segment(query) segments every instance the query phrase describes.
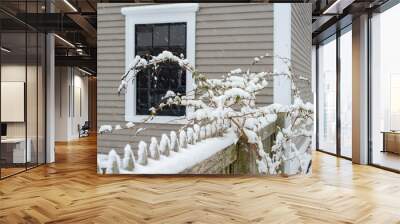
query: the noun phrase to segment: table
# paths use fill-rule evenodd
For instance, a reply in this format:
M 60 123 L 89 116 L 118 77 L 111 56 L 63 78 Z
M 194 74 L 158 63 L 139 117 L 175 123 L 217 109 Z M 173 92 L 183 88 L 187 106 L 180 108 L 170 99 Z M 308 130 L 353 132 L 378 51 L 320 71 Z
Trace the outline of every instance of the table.
M 381 152 L 389 152 L 393 153 L 400 154 L 400 131 L 384 131 L 380 133 L 383 133 L 383 151 Z
M 31 140 L 29 137 L 28 139 L 22 138 L 8 138 L 4 139 L 1 139 L 1 155 L 2 159 L 4 159 L 6 163 L 20 164 L 22 163 L 31 162 L 31 156 L 32 158 L 31 151 Z M 25 149 L 26 142 L 28 143 L 26 149 L 25 151 Z

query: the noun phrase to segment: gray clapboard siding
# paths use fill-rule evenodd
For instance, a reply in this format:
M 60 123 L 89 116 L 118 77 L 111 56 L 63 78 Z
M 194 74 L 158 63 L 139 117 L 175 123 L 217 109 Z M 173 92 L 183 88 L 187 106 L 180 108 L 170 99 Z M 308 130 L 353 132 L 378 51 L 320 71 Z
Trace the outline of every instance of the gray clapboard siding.
M 304 77 L 308 78 L 310 82 L 300 81 L 296 84 L 301 91 L 301 96 L 303 100 L 309 102 L 313 102 L 313 94 L 311 89 L 311 69 L 312 35 L 312 3 L 291 3 L 292 10 L 291 17 L 291 26 L 292 32 L 291 39 L 292 45 L 291 50 L 292 68 L 295 73 L 300 74 Z
M 271 34 L 270 29 L 271 28 L 265 27 L 256 27 L 258 28 L 250 27 L 245 27 L 239 28 L 236 27 L 232 28 L 220 28 L 217 30 L 213 28 L 209 28 L 197 29 L 196 32 L 196 36 L 198 37 L 202 36 L 215 35 L 221 36 L 232 35 L 237 35 L 256 34 L 262 34 L 266 35 Z
M 254 57 L 263 55 L 267 52 L 272 54 L 273 48 L 273 4 L 226 4 L 206 3 L 200 5 L 200 9 L 197 15 L 196 50 L 196 68 L 200 71 L 209 75 L 209 78 L 215 78 L 220 77 L 230 71 L 239 67 L 243 69 L 247 69 L 251 63 Z M 272 84 L 271 87 L 262 92 L 257 99 L 257 104 L 264 105 L 272 103 Z M 253 67 L 255 71 L 272 71 L 273 59 L 267 59 L 262 61 L 259 65 Z
M 269 13 L 265 13 L 265 11 L 261 11 L 263 12 L 254 12 L 251 14 L 241 12 L 237 13 L 221 14 L 209 14 L 205 17 L 201 17 L 196 20 L 200 22 L 211 21 L 217 21 L 236 20 L 244 20 L 261 19 L 265 18 L 268 19 L 272 19 L 273 17 L 273 15 Z
M 252 61 L 252 56 L 257 55 L 261 55 L 265 54 L 265 50 L 258 50 L 260 49 L 251 51 L 243 50 L 226 50 L 223 52 L 222 52 L 218 50 L 212 50 L 202 51 L 198 50 L 196 56 L 197 59 L 206 58 L 211 58 L 209 57 L 218 58 L 225 58 L 227 53 L 232 58 L 243 58 L 243 57 L 247 58 L 248 63 L 249 62 Z
M 263 55 L 267 52 L 273 54 L 273 4 L 224 3 L 202 3 L 197 14 L 196 35 L 196 59 L 195 66 L 200 72 L 208 74 L 210 78 L 217 78 L 236 68 L 248 69 L 254 57 Z M 109 124 L 124 124 L 125 106 L 124 95 L 118 96 L 116 91 L 119 84 L 119 80 L 125 69 L 125 19 L 120 12 L 122 7 L 133 6 L 140 6 L 136 3 L 98 3 L 98 10 L 98 118 L 98 125 Z M 134 138 L 133 135 L 135 130 L 125 130 L 114 134 L 98 136 L 98 153 L 108 153 L 112 147 L 122 154 L 124 145 L 131 141 L 134 150 L 137 146 L 138 141 L 142 139 L 148 142 L 152 136 L 160 137 L 162 133 L 169 133 L 169 131 L 178 129 L 181 125 L 165 124 L 146 124 L 147 130 Z M 270 80 L 271 87 L 261 93 L 257 102 L 261 105 L 266 105 L 272 103 L 273 97 L 272 81 Z M 252 68 L 256 71 L 272 71 L 273 65 L 273 60 L 269 58 Z

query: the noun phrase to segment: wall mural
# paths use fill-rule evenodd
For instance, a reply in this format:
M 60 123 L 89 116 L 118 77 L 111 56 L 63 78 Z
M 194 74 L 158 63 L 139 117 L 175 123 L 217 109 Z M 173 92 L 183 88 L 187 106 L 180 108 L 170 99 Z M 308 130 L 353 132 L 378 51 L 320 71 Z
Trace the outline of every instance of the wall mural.
M 101 76 L 114 78 L 121 83 L 110 96 L 120 100 L 119 103 L 108 100 L 100 101 L 99 114 L 104 110 L 104 119 L 100 116 L 98 155 L 97 160 L 99 174 L 177 174 L 282 175 L 306 174 L 311 172 L 313 121 L 313 103 L 303 101 L 306 92 L 311 90 L 311 74 L 306 73 L 295 67 L 292 58 L 280 55 L 263 46 L 256 50 L 250 46 L 253 33 L 243 33 L 246 29 L 228 28 L 217 23 L 228 24 L 227 16 L 214 15 L 214 23 L 202 15 L 212 13 L 214 4 L 201 4 L 195 11 L 197 20 L 196 27 L 213 28 L 214 32 L 206 43 L 196 39 L 196 60 L 192 59 L 188 50 L 191 44 L 188 37 L 191 23 L 160 23 L 135 25 L 134 44 L 134 56 L 126 58 L 125 74 L 118 76 L 105 73 L 99 68 L 99 86 L 103 86 Z M 281 89 L 290 95 L 292 103 L 286 105 L 275 103 L 269 98 L 268 102 L 261 103 L 278 79 L 290 82 L 288 89 Z M 235 16 L 239 9 L 243 14 L 261 9 L 252 4 L 244 4 L 240 7 L 226 4 L 227 14 Z M 105 112 L 114 106 L 120 105 L 125 108 L 125 117 Z M 149 5 L 145 6 L 131 6 L 127 11 L 141 7 L 150 14 L 152 8 L 169 6 Z M 280 71 L 273 71 L 269 65 L 279 62 L 284 68 Z M 98 4 L 103 11 L 99 18 L 107 14 L 108 7 L 113 4 Z M 226 34 L 232 32 L 238 32 L 238 38 L 226 39 Z M 271 15 L 272 4 L 259 4 Z M 257 21 L 264 19 L 268 28 L 270 17 L 261 14 Z M 126 111 L 130 111 L 141 120 L 132 120 Z M 208 48 L 207 44 L 221 47 L 220 51 Z M 233 45 L 227 54 L 224 48 L 229 44 Z M 105 58 L 109 56 L 99 53 L 99 58 Z M 189 7 L 195 4 L 175 4 Z M 196 35 L 206 35 L 197 30 Z M 243 44 L 236 44 L 244 38 Z M 251 62 L 245 65 L 246 58 Z M 229 60 L 231 66 L 225 66 Z M 311 41 L 309 48 L 311 56 Z M 105 35 L 102 39 L 109 38 Z

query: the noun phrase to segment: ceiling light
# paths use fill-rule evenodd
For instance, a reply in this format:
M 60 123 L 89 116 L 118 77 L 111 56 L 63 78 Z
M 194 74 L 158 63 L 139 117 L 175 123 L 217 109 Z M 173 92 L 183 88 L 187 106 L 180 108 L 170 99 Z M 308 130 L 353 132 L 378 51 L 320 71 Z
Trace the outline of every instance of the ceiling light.
M 354 0 L 337 0 L 327 8 L 322 14 L 342 14 L 344 9 L 346 8 L 354 2 Z
M 79 70 L 84 73 L 90 76 L 94 75 L 93 74 L 89 72 L 78 67 L 78 71 Z
M 331 12 L 331 10 L 336 8 L 340 1 L 341 0 L 337 0 L 332 4 L 325 10 L 324 11 L 322 14 L 327 14 Z
M 0 47 L 1 51 L 3 51 L 7 53 L 10 53 L 12 51 L 4 47 L 1 47 L 1 49 Z
M 63 0 L 65 4 L 67 4 L 74 12 L 78 12 L 78 10 L 67 0 Z
M 62 37 L 56 34 L 53 35 L 58 38 L 58 39 L 62 41 L 66 44 L 73 48 L 75 48 L 75 44 L 74 46 L 73 44 Z

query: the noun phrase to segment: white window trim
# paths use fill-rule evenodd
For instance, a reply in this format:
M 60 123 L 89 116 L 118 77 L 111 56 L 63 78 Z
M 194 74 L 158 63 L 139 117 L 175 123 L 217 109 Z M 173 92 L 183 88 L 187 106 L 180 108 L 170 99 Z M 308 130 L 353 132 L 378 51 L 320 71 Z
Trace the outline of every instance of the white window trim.
M 121 9 L 121 13 L 126 16 L 125 23 L 125 71 L 128 71 L 128 66 L 135 56 L 135 25 L 140 24 L 178 23 L 185 22 L 187 27 L 186 52 L 186 59 L 193 65 L 195 65 L 195 47 L 196 13 L 199 7 L 198 3 L 182 3 L 180 4 L 150 5 L 131 7 L 125 7 Z M 145 115 L 136 115 L 136 88 L 136 81 L 128 83 L 127 90 L 125 96 L 125 120 L 132 122 L 141 122 L 149 116 Z M 182 123 L 186 122 L 185 116 L 181 117 L 173 116 L 156 116 L 150 123 Z M 186 92 L 193 90 L 193 82 L 191 72 L 186 72 Z M 191 108 L 187 108 L 186 111 L 191 110 Z
M 273 3 L 274 10 L 273 19 L 274 17 L 273 31 L 274 55 L 278 55 L 281 57 L 291 59 L 291 3 Z M 290 105 L 292 102 L 292 94 L 291 90 L 292 82 L 291 80 L 284 76 L 274 76 L 273 81 L 273 102 L 278 103 L 284 105 Z M 287 64 L 279 58 L 274 57 L 273 66 L 274 66 L 273 71 L 279 73 L 289 73 L 289 69 Z

